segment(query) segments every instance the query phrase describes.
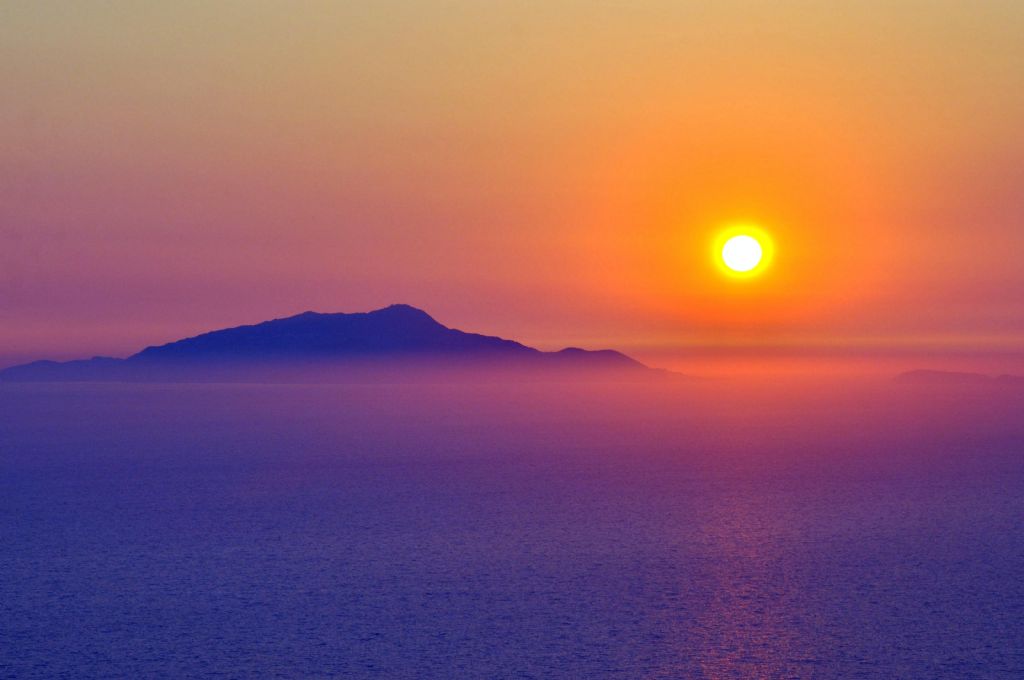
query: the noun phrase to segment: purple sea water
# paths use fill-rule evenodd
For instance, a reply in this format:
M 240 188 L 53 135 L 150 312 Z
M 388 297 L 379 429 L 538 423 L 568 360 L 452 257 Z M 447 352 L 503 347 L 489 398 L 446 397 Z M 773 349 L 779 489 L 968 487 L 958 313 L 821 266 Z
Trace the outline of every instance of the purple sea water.
M 668 386 L 466 385 L 233 386 L 0 385 L 0 677 L 705 678 L 1024 678 L 1024 390 L 983 385 L 924 389 L 888 384 L 755 384 L 706 382 Z

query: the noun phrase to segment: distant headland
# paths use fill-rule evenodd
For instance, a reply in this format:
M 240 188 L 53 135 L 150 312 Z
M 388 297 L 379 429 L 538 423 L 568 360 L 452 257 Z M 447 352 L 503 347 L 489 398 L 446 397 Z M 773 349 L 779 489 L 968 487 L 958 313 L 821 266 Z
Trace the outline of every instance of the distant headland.
M 103 357 L 65 362 L 37 361 L 0 370 L 0 382 L 331 382 L 339 380 L 418 377 L 440 371 L 469 375 L 493 375 L 504 372 L 534 376 L 579 379 L 602 377 L 639 379 L 676 374 L 648 367 L 617 351 L 570 348 L 548 353 L 508 339 L 462 331 L 444 326 L 422 310 L 403 304 L 397 304 L 365 313 L 306 313 L 256 324 L 223 329 L 145 349 L 124 359 Z
M 909 384 L 934 385 L 1005 385 L 1024 386 L 1024 376 L 1006 374 L 992 375 L 978 373 L 921 369 L 901 373 L 895 378 L 897 382 Z

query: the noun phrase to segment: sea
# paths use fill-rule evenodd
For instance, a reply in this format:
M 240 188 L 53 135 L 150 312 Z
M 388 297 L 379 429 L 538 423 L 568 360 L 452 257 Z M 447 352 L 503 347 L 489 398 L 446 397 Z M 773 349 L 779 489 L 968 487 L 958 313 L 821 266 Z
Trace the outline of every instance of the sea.
M 1024 389 L 1010 385 L 904 385 L 886 379 L 740 379 L 588 384 L 498 381 L 325 385 L 0 384 L 0 678 L 923 678 L 1024 678 Z

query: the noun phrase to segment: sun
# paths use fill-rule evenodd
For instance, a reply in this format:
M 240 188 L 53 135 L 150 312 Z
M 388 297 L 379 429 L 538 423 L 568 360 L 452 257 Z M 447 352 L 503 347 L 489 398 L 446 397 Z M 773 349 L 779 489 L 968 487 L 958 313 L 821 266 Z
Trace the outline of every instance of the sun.
M 723 246 L 721 256 L 726 266 L 733 271 L 742 273 L 751 271 L 760 263 L 763 257 L 763 249 L 760 243 L 754 237 L 744 234 L 731 237 Z
M 766 232 L 758 227 L 744 224 L 729 228 L 719 234 L 715 242 L 714 255 L 721 269 L 730 276 L 743 278 L 753 276 L 759 273 L 769 264 L 773 251 L 773 244 Z

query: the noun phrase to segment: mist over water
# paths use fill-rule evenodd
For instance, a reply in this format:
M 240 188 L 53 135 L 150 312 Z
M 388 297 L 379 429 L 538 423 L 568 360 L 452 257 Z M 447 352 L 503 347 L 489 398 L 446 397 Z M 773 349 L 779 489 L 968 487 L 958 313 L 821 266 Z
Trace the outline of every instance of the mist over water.
M 1020 677 L 1024 672 L 1024 423 L 1024 389 L 992 386 L 912 386 L 866 381 L 720 381 L 645 384 L 188 385 L 0 384 L 0 677 L 342 676 L 346 677 L 909 678 Z

